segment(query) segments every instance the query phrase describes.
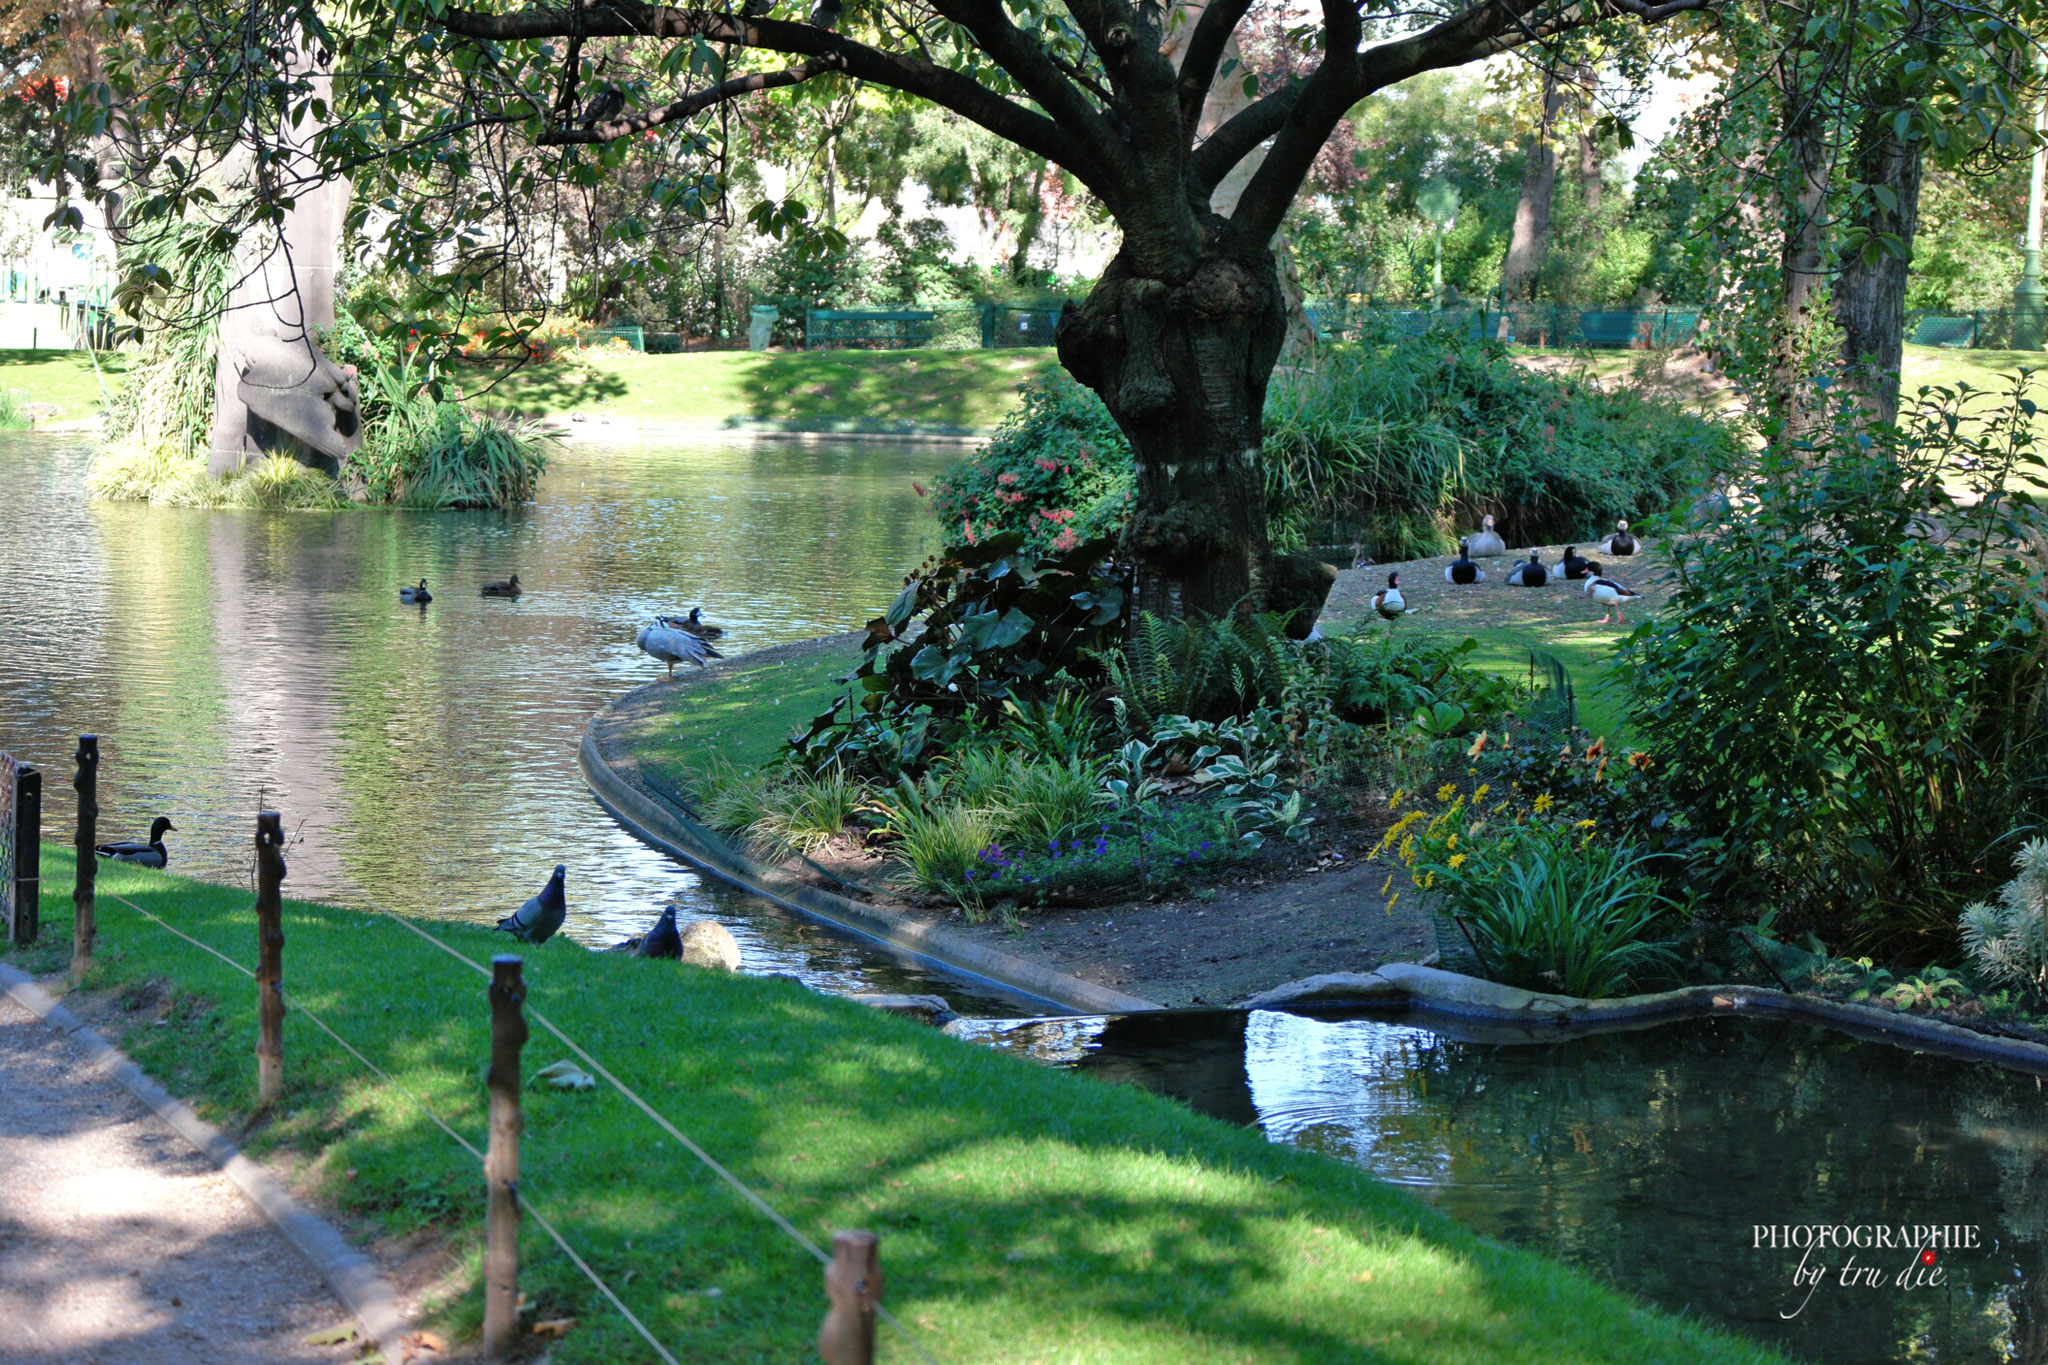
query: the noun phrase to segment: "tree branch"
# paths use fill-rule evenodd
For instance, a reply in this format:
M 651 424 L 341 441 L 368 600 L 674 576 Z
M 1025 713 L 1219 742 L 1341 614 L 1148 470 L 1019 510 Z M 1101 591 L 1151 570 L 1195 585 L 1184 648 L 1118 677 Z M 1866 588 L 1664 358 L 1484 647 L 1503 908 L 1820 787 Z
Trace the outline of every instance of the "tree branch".
M 1184 140 L 1191 144 L 1199 124 L 1201 110 L 1214 83 L 1221 58 L 1231 36 L 1251 5 L 1252 0 L 1212 0 L 1204 9 L 1188 41 L 1179 69 L 1179 96 Z
M 540 135 L 537 145 L 548 146 L 603 143 L 689 118 L 719 103 L 751 93 L 796 85 L 826 72 L 844 70 L 846 60 L 837 53 L 828 53 L 780 71 L 756 73 L 731 79 L 648 114 L 625 117 L 579 129 L 552 129 Z

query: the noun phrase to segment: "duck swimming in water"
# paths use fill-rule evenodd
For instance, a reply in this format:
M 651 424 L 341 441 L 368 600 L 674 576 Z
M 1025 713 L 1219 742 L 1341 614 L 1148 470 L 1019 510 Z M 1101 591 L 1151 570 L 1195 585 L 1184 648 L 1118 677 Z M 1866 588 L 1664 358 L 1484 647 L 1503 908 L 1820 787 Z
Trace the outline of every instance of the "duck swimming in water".
M 1447 582 L 1458 585 L 1468 585 L 1485 579 L 1486 575 L 1469 557 L 1469 540 L 1460 542 L 1460 557 L 1444 569 L 1444 577 Z
M 97 845 L 96 855 L 110 860 L 159 869 L 167 867 L 168 853 L 162 837 L 166 831 L 172 831 L 176 828 L 168 818 L 158 816 L 152 823 L 147 841 L 118 841 Z
M 514 572 L 507 581 L 486 583 L 481 590 L 481 595 L 488 597 L 519 598 L 523 592 L 519 582 L 519 576 Z
M 725 632 L 722 627 L 702 622 L 700 606 L 692 609 L 686 617 L 670 616 L 660 616 L 656 618 L 659 624 L 674 629 L 683 630 L 706 640 L 721 639 Z
M 431 602 L 432 596 L 427 587 L 427 581 L 423 576 L 417 588 L 403 586 L 399 590 L 399 597 L 402 603 L 423 605 Z

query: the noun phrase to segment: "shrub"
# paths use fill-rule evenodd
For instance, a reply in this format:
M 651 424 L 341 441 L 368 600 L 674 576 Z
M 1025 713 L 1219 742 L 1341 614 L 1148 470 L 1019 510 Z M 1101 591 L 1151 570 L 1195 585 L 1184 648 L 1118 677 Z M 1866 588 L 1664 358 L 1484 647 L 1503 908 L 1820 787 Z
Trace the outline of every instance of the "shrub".
M 1008 532 L 1023 532 L 1025 546 L 1040 553 L 1061 551 L 1120 531 L 1133 494 L 1134 476 L 1129 446 L 1101 401 L 1069 377 L 1054 375 L 1021 386 L 1021 406 L 1004 420 L 994 438 L 973 455 L 951 467 L 934 482 L 933 507 L 953 538 L 966 543 Z
M 691 813 L 709 828 L 729 832 L 748 827 L 780 805 L 789 774 L 775 767 L 743 767 L 715 753 L 686 771 L 683 782 L 691 798 Z
M 1866 426 L 1842 405 L 1809 438 L 1762 455 L 1751 500 L 1733 507 L 1717 534 L 1673 544 L 1677 587 L 1667 609 L 1624 641 L 1618 669 L 1630 692 L 1632 725 L 1656 759 L 1662 789 L 1692 834 L 1695 863 L 1736 903 L 1781 906 L 1788 928 L 1846 940 L 1879 956 L 1932 955 L 1951 948 L 1960 904 L 1982 888 L 1982 869 L 2006 834 L 2048 815 L 2040 563 L 2019 504 L 2040 478 L 2029 425 L 2034 405 L 2016 398 L 1979 428 L 1955 420 L 1966 391 L 1927 390 L 1907 430 Z
M 31 426 L 23 402 L 15 391 L 0 389 L 0 429 L 22 429 Z
M 344 461 L 343 478 L 359 482 L 370 501 L 431 510 L 513 507 L 530 499 L 546 466 L 546 447 L 552 440 L 537 424 L 518 420 L 502 421 L 436 396 L 433 386 L 411 365 L 376 365 L 364 387 L 375 398 L 361 447 Z
M 2001 889 L 1995 903 L 1978 902 L 1964 909 L 1958 927 L 1964 951 L 1971 965 L 1989 980 L 2022 988 L 2038 996 L 2048 992 L 2048 840 L 2037 838 L 2028 841 L 2016 859 L 2016 876 Z
M 774 856 L 789 850 L 807 857 L 816 854 L 847 830 L 853 818 L 871 798 L 865 786 L 841 770 L 831 769 L 815 775 L 801 775 L 772 793 L 772 806 L 745 826 L 750 845 L 759 854 Z
M 1028 847 L 1058 840 L 1083 827 L 1093 825 L 1100 817 L 1108 799 L 1101 787 L 1102 770 L 1099 762 L 1079 758 L 1057 759 L 1035 759 L 1013 754 L 1008 769 L 1002 820 L 1002 834 Z
M 884 831 L 896 839 L 891 851 L 904 866 L 904 880 L 911 889 L 931 895 L 960 898 L 970 911 L 979 912 L 970 888 L 982 851 L 998 841 L 997 816 L 991 811 L 944 799 L 934 799 L 905 780 L 894 792 L 876 799 L 871 806 L 885 818 Z

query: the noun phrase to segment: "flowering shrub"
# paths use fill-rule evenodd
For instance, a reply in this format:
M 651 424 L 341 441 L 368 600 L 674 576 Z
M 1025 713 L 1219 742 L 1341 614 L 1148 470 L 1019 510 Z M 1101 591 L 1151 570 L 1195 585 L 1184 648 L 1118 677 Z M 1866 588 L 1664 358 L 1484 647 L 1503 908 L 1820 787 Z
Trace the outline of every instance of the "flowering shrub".
M 1007 531 L 1023 531 L 1027 548 L 1041 552 L 1062 552 L 1090 540 L 1114 534 L 1120 528 L 1133 495 L 1134 477 L 1129 447 L 1102 405 L 1070 378 L 1058 375 L 1023 386 L 1023 406 L 1006 420 L 991 442 L 941 475 L 932 491 L 934 510 L 960 542 L 970 545 Z

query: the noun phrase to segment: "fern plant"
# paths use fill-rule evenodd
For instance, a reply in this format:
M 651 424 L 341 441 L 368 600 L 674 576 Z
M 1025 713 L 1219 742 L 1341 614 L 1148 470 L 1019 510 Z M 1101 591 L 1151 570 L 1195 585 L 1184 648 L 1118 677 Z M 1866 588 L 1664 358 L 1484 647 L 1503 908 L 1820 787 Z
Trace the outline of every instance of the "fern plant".
M 1973 903 L 1962 912 L 1958 922 L 1963 947 L 1972 965 L 1987 978 L 2040 994 L 2048 993 L 2048 840 L 2038 838 L 2028 841 L 2016 859 L 2016 876 L 2000 890 L 1997 901 Z
M 1169 715 L 1208 719 L 1245 714 L 1261 706 L 1277 705 L 1302 666 L 1300 651 L 1286 636 L 1280 615 L 1235 616 L 1220 620 L 1168 620 L 1141 611 L 1123 650 L 1106 661 L 1114 689 L 1123 702 L 1132 730 L 1146 734 Z

